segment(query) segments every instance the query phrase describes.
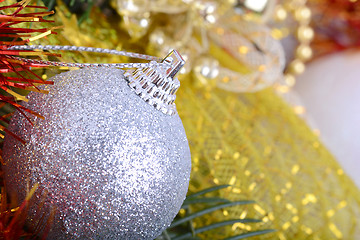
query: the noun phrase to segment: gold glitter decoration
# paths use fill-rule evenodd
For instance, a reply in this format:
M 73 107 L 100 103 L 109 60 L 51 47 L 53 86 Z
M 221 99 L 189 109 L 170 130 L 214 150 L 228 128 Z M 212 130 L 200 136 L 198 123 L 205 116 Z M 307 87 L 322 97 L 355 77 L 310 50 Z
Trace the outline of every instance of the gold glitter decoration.
M 194 88 L 189 80 L 184 80 L 178 94 L 177 105 L 189 139 L 193 160 L 193 168 L 190 189 L 194 191 L 213 184 L 233 184 L 233 188 L 223 192 L 221 197 L 232 199 L 254 199 L 257 205 L 233 207 L 224 214 L 211 216 L 216 220 L 246 217 L 262 218 L 263 222 L 259 224 L 235 224 L 229 231 L 239 233 L 248 231 L 252 228 L 275 228 L 277 232 L 253 238 L 255 239 L 358 239 L 360 235 L 360 226 L 357 221 L 360 217 L 360 193 L 354 184 L 344 173 L 331 154 L 319 143 L 317 138 L 301 119 L 270 89 L 255 93 L 241 94 L 232 93 L 218 89 L 209 90 Z M 217 232 L 202 237 L 205 239 L 221 239 L 227 234 L 223 232 Z M 211 221 L 211 217 L 206 217 L 206 222 Z
M 145 1 L 129 1 L 119 0 L 114 3 L 123 19 L 122 27 L 130 36 L 132 41 L 137 41 L 140 37 L 149 36 L 149 44 L 146 49 L 153 54 L 166 54 L 171 48 L 175 48 L 183 54 L 188 63 L 181 73 L 190 73 L 192 70 L 199 80 L 197 86 L 213 87 L 217 86 L 230 91 L 241 92 L 247 92 L 258 91 L 272 85 L 282 77 L 282 73 L 285 63 L 285 57 L 280 42 L 271 35 L 271 30 L 262 23 L 257 21 L 247 20 L 251 14 L 238 15 L 235 8 L 235 1 L 228 0 L 224 1 L 200 0 L 194 1 L 172 1 L 168 0 L 152 1 L 140 4 Z M 142 28 L 139 21 L 132 22 L 140 26 L 134 27 L 126 25 L 129 19 L 136 15 L 146 13 L 153 27 Z M 223 54 L 219 58 L 219 52 L 226 48 L 227 54 Z M 246 5 L 254 7 L 249 0 Z M 263 4 L 262 10 L 266 4 L 266 0 Z M 209 72 L 209 68 L 214 69 Z M 143 29 L 138 31 L 135 29 Z

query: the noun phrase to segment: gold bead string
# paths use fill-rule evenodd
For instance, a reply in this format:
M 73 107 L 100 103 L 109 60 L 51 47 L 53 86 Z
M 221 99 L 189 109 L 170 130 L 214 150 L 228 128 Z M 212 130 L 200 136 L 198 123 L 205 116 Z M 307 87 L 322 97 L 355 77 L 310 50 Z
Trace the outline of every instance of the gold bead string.
M 282 82 L 276 84 L 275 88 L 278 93 L 283 94 L 287 93 L 294 86 L 296 82 L 296 76 L 302 74 L 305 70 L 305 62 L 312 57 L 312 50 L 310 44 L 314 36 L 314 30 L 310 27 L 311 15 L 311 11 L 306 5 L 306 0 L 289 0 L 277 5 L 275 9 L 275 20 L 279 22 L 280 21 L 286 21 L 290 14 L 297 25 L 294 34 L 298 42 L 297 46 L 294 53 L 294 59 L 291 60 L 285 70 L 284 78 Z M 281 29 L 275 28 L 273 31 L 277 36 L 281 35 L 284 37 L 290 33 L 290 29 Z M 301 113 L 298 108 L 297 113 Z

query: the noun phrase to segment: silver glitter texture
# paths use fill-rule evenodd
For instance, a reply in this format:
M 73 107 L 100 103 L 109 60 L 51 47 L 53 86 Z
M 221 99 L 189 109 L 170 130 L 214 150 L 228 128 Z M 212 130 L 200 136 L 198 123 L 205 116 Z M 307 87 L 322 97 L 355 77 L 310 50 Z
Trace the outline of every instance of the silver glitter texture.
M 115 69 L 102 68 L 98 69 L 71 71 L 57 75 L 50 80 L 55 82 L 55 86 L 45 86 L 51 94 L 30 93 L 29 103 L 24 105 L 42 114 L 46 120 L 35 118 L 33 127 L 19 113 L 15 114 L 8 128 L 28 142 L 25 146 L 10 136 L 6 136 L 3 152 L 5 178 L 8 190 L 14 192 L 20 201 L 25 199 L 27 185 L 41 184 L 35 195 L 30 212 L 31 220 L 27 221 L 30 227 L 42 216 L 48 217 L 51 206 L 57 207 L 55 221 L 47 239 L 154 239 L 169 225 L 179 210 L 186 195 L 190 176 L 191 162 L 188 142 L 179 115 L 169 116 L 157 110 L 135 94 L 124 79 L 123 70 Z M 44 207 L 41 200 L 47 190 Z

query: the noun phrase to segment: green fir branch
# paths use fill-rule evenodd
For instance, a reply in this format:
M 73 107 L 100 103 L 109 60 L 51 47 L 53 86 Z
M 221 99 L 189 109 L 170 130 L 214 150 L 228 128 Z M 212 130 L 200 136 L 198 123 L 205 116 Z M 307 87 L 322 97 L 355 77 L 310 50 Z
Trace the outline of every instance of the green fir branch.
M 235 201 L 237 202 L 232 202 L 218 205 L 208 208 L 207 208 L 191 214 L 173 222 L 170 226 L 169 228 L 171 228 L 179 225 L 188 221 L 192 220 L 196 218 L 223 208 L 239 205 L 243 205 L 255 203 L 254 201 Z
M 264 229 L 266 230 L 253 231 L 245 233 L 235 236 L 224 239 L 225 240 L 235 240 L 244 239 L 250 237 L 256 236 L 269 233 L 277 231 L 273 229 Z
M 232 185 L 227 185 L 228 184 L 224 185 L 219 185 L 205 189 L 200 191 L 193 194 L 188 195 L 186 198 L 187 199 L 193 198 L 203 195 L 207 193 L 214 192 L 218 190 L 230 187 Z
M 196 229 L 194 233 L 196 234 L 204 232 L 221 227 L 234 224 L 237 223 L 252 223 L 261 222 L 261 220 L 253 219 L 235 219 L 233 220 L 229 220 L 216 223 L 212 224 Z M 188 233 L 172 238 L 172 240 L 179 240 L 188 239 L 193 236 L 191 233 Z
M 238 223 L 258 223 L 262 221 L 258 219 L 235 219 L 222 221 L 197 228 L 194 228 L 193 220 L 214 212 L 224 208 L 240 205 L 252 204 L 256 202 L 247 200 L 239 201 L 231 201 L 227 199 L 218 197 L 208 197 L 202 196 L 208 193 L 213 193 L 219 190 L 230 187 L 230 185 L 219 185 L 202 190 L 192 194 L 188 195 L 181 207 L 186 210 L 185 216 L 178 216 L 161 236 L 157 240 L 180 240 L 184 239 L 189 240 L 197 240 L 201 239 L 196 234 L 204 233 L 215 229 L 224 227 Z M 223 240 L 233 240 L 242 239 L 269 233 L 276 231 L 272 229 L 266 229 L 264 230 L 260 230 L 252 231 L 229 237 Z M 204 209 L 192 213 L 190 208 L 194 205 L 204 205 Z
M 231 201 L 227 199 L 215 197 L 204 197 L 202 198 L 192 198 L 188 199 L 188 197 L 184 202 L 182 206 L 182 208 L 185 208 L 192 204 L 203 203 L 208 203 L 212 204 L 219 203 L 230 203 Z

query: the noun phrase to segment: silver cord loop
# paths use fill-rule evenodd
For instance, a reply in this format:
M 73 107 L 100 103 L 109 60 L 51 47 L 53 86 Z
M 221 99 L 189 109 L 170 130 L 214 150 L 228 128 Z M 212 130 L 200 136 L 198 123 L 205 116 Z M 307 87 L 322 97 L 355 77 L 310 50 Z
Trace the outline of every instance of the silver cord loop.
M 71 63 L 52 61 L 28 59 L 21 57 L 12 56 L 12 58 L 18 60 L 30 63 L 53 66 L 62 67 L 74 67 L 83 68 L 104 67 L 127 68 L 143 68 L 153 66 L 151 65 L 155 63 L 160 65 L 158 66 L 168 67 L 168 63 L 159 63 L 162 59 L 157 57 L 143 54 L 129 52 L 123 51 L 119 51 L 111 49 L 96 48 L 90 47 L 81 47 L 65 45 L 64 46 L 56 45 L 15 45 L 8 48 L 11 50 L 43 50 L 66 51 L 70 51 L 89 52 L 110 54 L 114 55 L 118 55 L 151 61 L 150 63 Z
M 48 66 L 69 67 L 87 68 L 102 67 L 129 68 L 124 74 L 125 79 L 128 83 L 129 87 L 140 97 L 146 102 L 165 114 L 170 115 L 176 114 L 176 106 L 174 102 L 176 98 L 176 92 L 180 85 L 180 83 L 176 76 L 179 71 L 185 63 L 185 62 L 180 53 L 175 50 L 172 51 L 163 59 L 152 56 L 142 54 L 99 48 L 85 47 L 50 45 L 16 45 L 8 48 L 12 50 L 43 50 L 91 52 L 119 55 L 151 61 L 147 63 L 76 63 L 71 63 L 51 61 L 31 59 L 24 58 L 16 56 L 10 56 L 13 58 L 25 62 Z
M 92 52 L 97 53 L 101 53 L 124 56 L 132 58 L 142 59 L 150 61 L 154 61 L 159 62 L 163 59 L 154 56 L 142 54 L 123 51 L 120 51 L 112 49 L 95 48 L 91 47 L 81 47 L 66 45 L 15 45 L 8 48 L 11 50 L 37 50 L 35 49 L 44 50 L 66 51 Z
M 32 63 L 51 66 L 64 67 L 69 67 L 88 68 L 101 67 L 105 67 L 114 68 L 112 67 L 119 68 L 141 68 L 150 67 L 154 64 L 153 62 L 147 63 L 74 63 L 60 62 L 52 61 L 40 60 L 30 59 L 19 57 L 12 56 L 12 58 L 18 60 L 23 61 L 28 63 Z M 157 65 L 162 66 L 167 66 L 167 64 L 162 63 L 158 63 L 156 62 Z

